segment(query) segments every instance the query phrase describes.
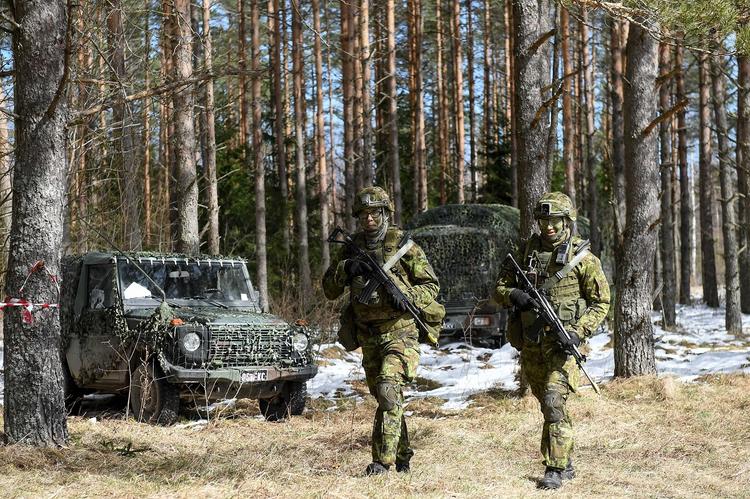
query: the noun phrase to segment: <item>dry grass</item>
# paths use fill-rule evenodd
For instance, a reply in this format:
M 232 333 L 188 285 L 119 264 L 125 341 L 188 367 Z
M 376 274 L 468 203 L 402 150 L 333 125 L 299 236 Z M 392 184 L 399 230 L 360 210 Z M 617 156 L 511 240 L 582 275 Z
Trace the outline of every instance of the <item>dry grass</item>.
M 370 397 L 358 404 L 347 398 L 337 402 L 314 400 L 305 415 L 277 425 L 259 420 L 255 403 L 242 404 L 206 427 L 160 428 L 107 418 L 94 423 L 79 417 L 70 418 L 71 445 L 64 450 L 40 450 L 14 446 L 0 448 L 0 488 L 4 496 L 119 497 L 256 497 L 277 496 L 327 497 L 454 496 L 501 497 L 535 496 L 588 497 L 747 497 L 750 480 L 750 418 L 750 376 L 707 376 L 702 383 L 684 384 L 672 378 L 644 378 L 604 384 L 602 399 L 587 389 L 568 404 L 576 425 L 577 442 L 576 463 L 580 475 L 558 493 L 539 491 L 534 486 L 542 470 L 537 449 L 542 420 L 535 401 L 529 397 L 519 398 L 498 390 L 475 396 L 471 408 L 460 413 L 444 412 L 440 400 L 420 400 L 409 403 L 412 439 L 416 452 L 411 475 L 392 473 L 384 477 L 364 478 L 360 473 L 369 461 L 369 436 L 374 405 Z

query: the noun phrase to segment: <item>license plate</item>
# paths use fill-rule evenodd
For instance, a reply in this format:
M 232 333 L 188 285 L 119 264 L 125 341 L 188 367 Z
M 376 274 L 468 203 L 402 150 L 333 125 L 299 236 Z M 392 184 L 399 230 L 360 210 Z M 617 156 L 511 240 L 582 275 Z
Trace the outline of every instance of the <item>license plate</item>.
M 268 377 L 268 370 L 257 370 L 255 371 L 246 371 L 241 373 L 241 382 L 253 382 L 266 381 Z

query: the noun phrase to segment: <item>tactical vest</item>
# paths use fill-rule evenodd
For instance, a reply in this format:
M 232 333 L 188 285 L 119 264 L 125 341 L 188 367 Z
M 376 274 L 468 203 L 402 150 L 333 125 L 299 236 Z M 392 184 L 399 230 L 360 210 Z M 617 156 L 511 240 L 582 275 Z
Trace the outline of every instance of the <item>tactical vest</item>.
M 364 276 L 359 276 L 352 279 L 350 290 L 350 297 L 356 321 L 365 324 L 381 324 L 396 320 L 405 314 L 401 311 L 396 309 L 381 289 L 375 290 L 368 303 L 363 303 L 358 300 L 366 284 Z M 396 228 L 389 228 L 382 242 L 374 250 L 368 251 L 381 266 L 398 251 L 400 243 L 403 237 L 403 231 Z M 394 266 L 390 272 L 399 288 L 403 291 L 408 290 L 411 286 L 408 280 L 408 275 L 401 259 Z M 361 232 L 354 235 L 354 242 L 361 248 L 366 248 L 365 235 Z
M 546 293 L 551 304 L 564 326 L 575 325 L 587 308 L 586 300 L 582 295 L 579 280 L 574 268 L 566 269 L 566 263 L 573 261 L 577 255 L 583 256 L 583 252 L 588 250 L 589 242 L 576 237 L 573 238 L 572 243 L 568 249 L 568 255 L 564 263 L 557 263 L 558 250 L 563 249 L 563 244 L 551 251 L 543 251 L 538 237 L 534 237 L 528 243 L 525 250 L 523 266 L 532 281 L 542 292 Z M 539 331 L 533 330 L 538 328 L 537 317 L 533 312 L 523 312 L 521 316 L 525 339 L 533 341 L 538 336 Z

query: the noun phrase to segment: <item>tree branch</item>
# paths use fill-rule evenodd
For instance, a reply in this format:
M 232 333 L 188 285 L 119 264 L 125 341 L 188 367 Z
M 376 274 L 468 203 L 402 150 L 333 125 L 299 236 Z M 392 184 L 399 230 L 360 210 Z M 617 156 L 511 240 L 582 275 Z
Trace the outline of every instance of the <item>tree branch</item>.
M 668 110 L 661 114 L 656 118 L 645 128 L 643 132 L 643 136 L 649 136 L 653 129 L 661 123 L 671 118 L 675 114 L 685 108 L 689 103 L 689 99 L 685 98 Z

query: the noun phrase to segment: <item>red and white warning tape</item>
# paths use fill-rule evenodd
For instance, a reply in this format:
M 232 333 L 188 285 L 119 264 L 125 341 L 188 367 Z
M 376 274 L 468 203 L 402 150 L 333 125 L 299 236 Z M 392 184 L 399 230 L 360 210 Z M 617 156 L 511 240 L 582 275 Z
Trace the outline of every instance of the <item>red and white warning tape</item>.
M 22 307 L 22 319 L 25 324 L 29 324 L 33 323 L 33 319 L 32 312 L 36 309 L 60 308 L 58 303 L 33 303 L 24 298 L 16 298 L 6 297 L 4 302 L 0 302 L 0 312 L 7 307 Z M 49 272 L 45 266 L 44 261 L 40 260 L 35 263 L 29 271 L 19 291 L 18 295 L 23 296 L 23 291 L 28 281 L 32 274 L 40 270 L 44 270 L 55 285 L 59 301 L 60 290 L 58 277 Z

